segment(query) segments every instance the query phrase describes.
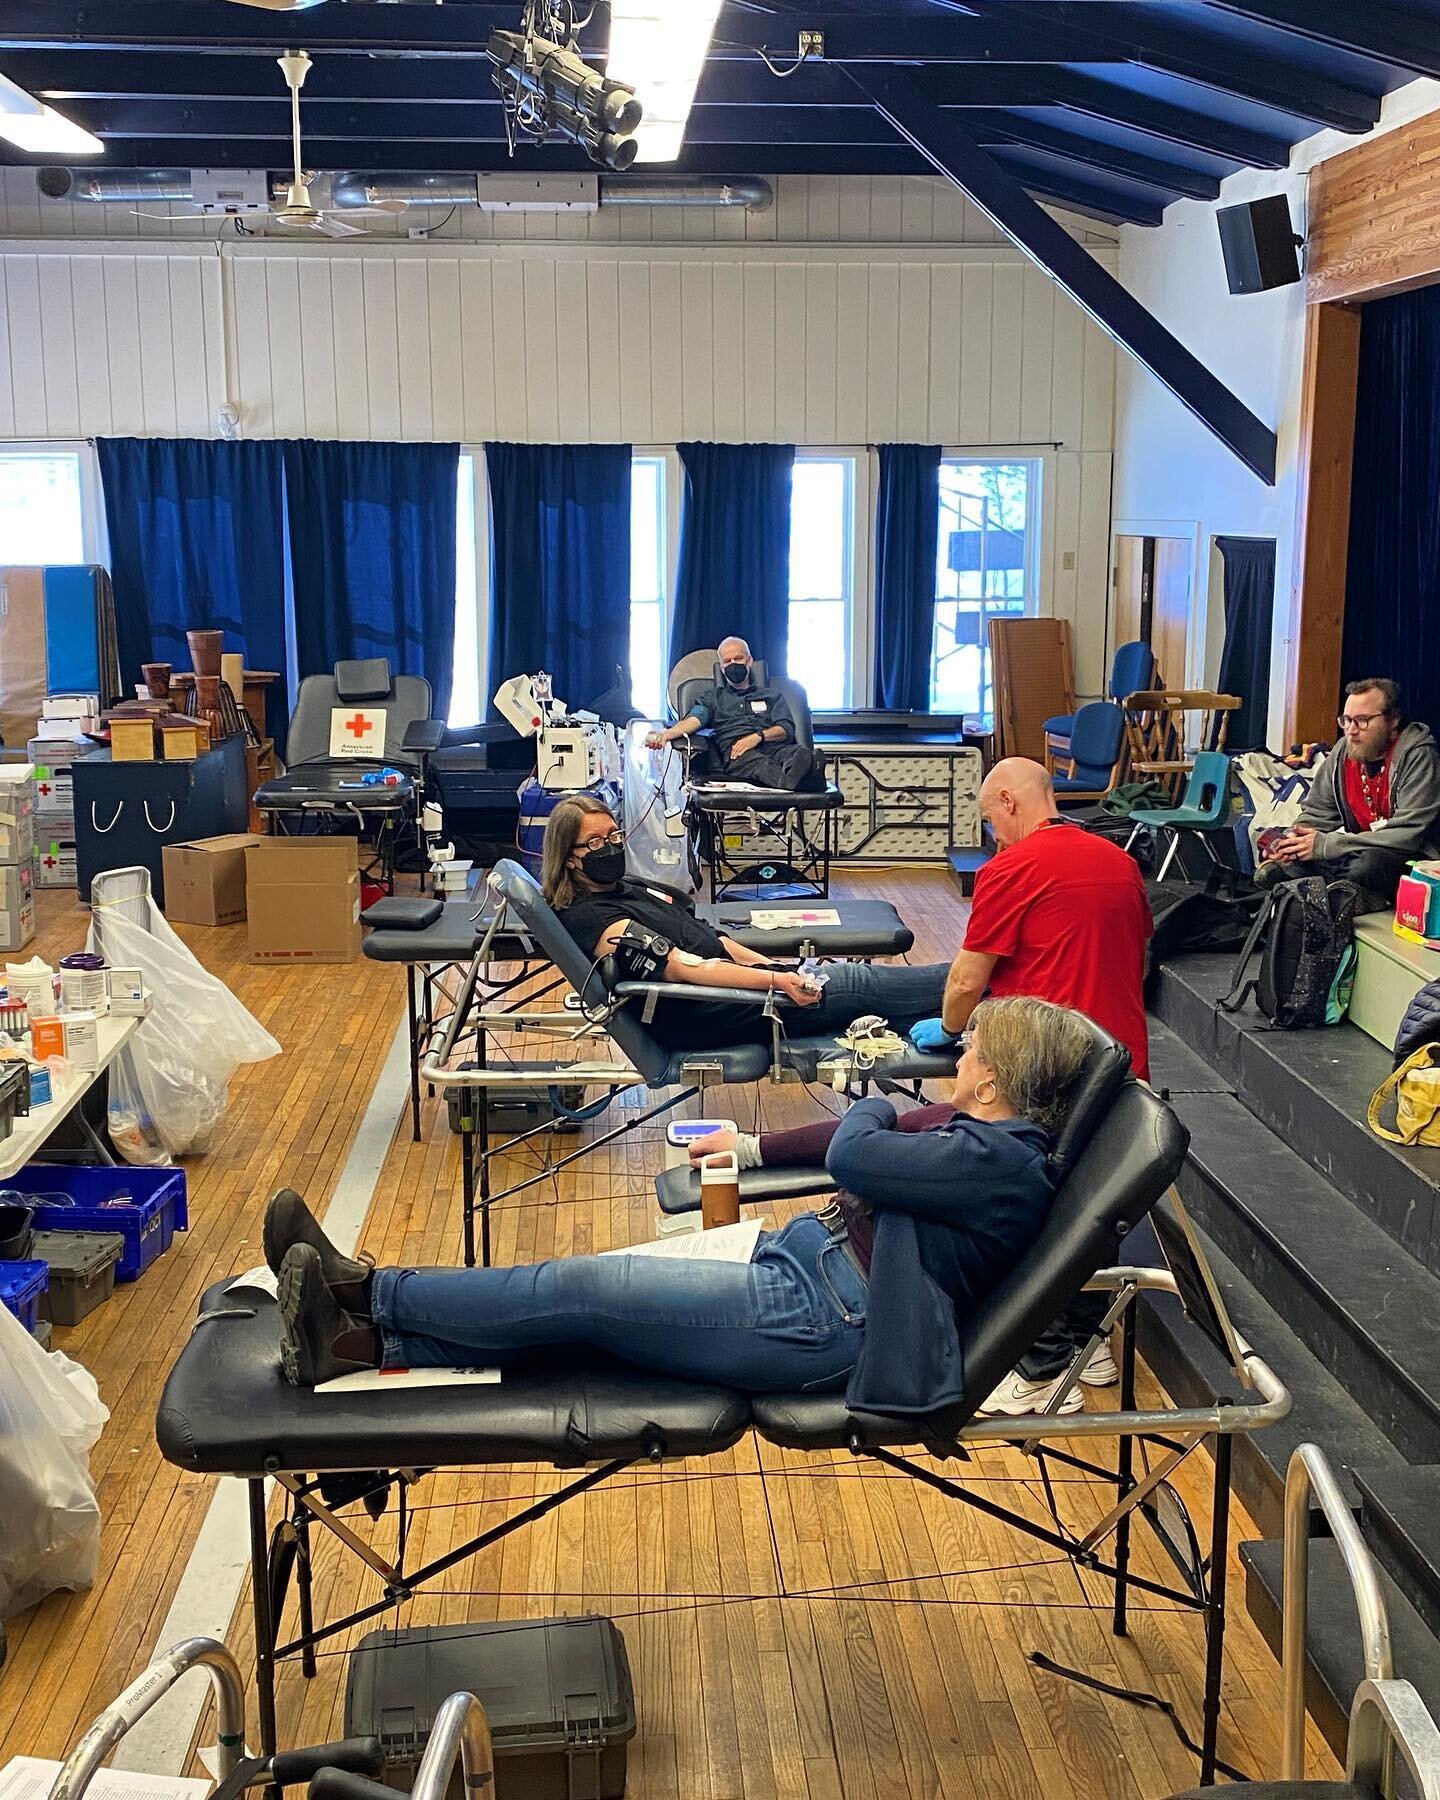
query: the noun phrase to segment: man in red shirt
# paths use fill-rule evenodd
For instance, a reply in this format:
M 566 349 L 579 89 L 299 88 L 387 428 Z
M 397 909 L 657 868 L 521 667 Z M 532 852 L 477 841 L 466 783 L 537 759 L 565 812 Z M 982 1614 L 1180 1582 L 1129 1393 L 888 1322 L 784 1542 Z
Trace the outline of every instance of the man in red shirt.
M 958 1037 L 985 993 L 1030 995 L 1086 1013 L 1129 1049 L 1135 1075 L 1148 1080 L 1148 1032 L 1142 987 L 1152 919 L 1140 868 L 1121 848 L 1060 816 L 1050 775 L 1039 763 L 1011 757 L 992 768 L 980 791 L 981 816 L 994 838 L 998 854 L 978 872 L 966 937 L 947 979 L 941 1022 L 945 1034 Z M 1085 1293 L 1053 1324 L 980 1410 L 1016 1415 L 1045 1409 L 1076 1350 L 1090 1338 L 1106 1308 L 1107 1296 Z M 1102 1348 L 1083 1376 L 1091 1385 L 1109 1385 L 1117 1378 L 1112 1356 Z M 1061 1413 L 1080 1411 L 1084 1399 L 1076 1385 L 1061 1404 Z

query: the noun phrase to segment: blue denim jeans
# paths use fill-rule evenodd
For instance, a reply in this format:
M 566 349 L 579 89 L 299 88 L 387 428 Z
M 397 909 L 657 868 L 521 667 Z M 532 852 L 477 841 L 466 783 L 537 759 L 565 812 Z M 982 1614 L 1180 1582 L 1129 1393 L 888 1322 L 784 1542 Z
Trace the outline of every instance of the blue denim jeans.
M 757 1393 L 842 1389 L 858 1357 L 865 1324 L 866 1285 L 844 1251 L 811 1213 L 774 1232 L 764 1233 L 748 1265 L 617 1255 L 559 1259 L 519 1267 L 440 1270 L 381 1269 L 373 1277 L 372 1313 L 382 1335 L 385 1367 L 503 1365 L 508 1357 L 548 1347 L 588 1347 L 647 1369 Z
M 855 1018 L 872 1013 L 885 1017 L 895 1031 L 905 1035 L 917 1021 L 939 1015 L 950 965 L 887 965 L 850 961 L 828 964 L 828 977 L 820 1003 L 814 1007 L 785 1009 L 786 1028 L 796 1035 L 824 1035 L 843 1031 Z

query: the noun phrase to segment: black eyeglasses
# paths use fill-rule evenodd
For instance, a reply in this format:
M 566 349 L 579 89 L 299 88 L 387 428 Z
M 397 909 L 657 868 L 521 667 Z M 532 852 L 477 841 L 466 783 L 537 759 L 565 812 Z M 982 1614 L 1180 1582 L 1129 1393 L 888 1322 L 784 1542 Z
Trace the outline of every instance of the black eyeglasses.
M 626 842 L 624 833 L 618 829 L 613 829 L 602 838 L 591 838 L 581 840 L 578 847 L 583 852 L 604 846 L 619 847 Z
M 1337 714 L 1337 723 L 1342 732 L 1351 730 L 1362 731 L 1366 730 L 1377 720 L 1390 716 L 1388 708 L 1379 712 L 1361 715 Z

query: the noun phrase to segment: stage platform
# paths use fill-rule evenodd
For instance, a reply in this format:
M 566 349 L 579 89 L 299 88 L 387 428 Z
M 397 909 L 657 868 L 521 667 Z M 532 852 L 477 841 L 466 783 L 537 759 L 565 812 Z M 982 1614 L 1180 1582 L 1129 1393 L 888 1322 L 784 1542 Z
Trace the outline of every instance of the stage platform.
M 1163 969 L 1153 1001 L 1152 1078 L 1170 1097 L 1193 1135 L 1189 1158 L 1177 1187 L 1202 1236 L 1237 1324 L 1287 1383 L 1296 1404 L 1288 1421 L 1237 1446 L 1236 1485 L 1264 1532 L 1265 1542 L 1243 1547 L 1247 1606 L 1278 1653 L 1281 1518 L 1285 1463 L 1296 1443 L 1314 1440 L 1331 1456 L 1385 1574 L 1400 1662 L 1432 1707 L 1440 1706 L 1440 1150 L 1409 1151 L 1376 1138 L 1364 1121 L 1370 1096 L 1391 1067 L 1390 1051 L 1353 1023 L 1316 1031 L 1272 1031 L 1252 1008 L 1227 1016 L 1215 1004 L 1229 988 L 1232 955 L 1188 956 Z M 1360 1672 L 1352 1601 L 1332 1544 L 1312 1552 L 1311 1657 L 1315 1711 L 1332 1743 L 1342 1746 L 1349 1701 Z M 1235 1384 L 1227 1366 L 1172 1305 L 1161 1301 L 1142 1315 L 1142 1344 L 1152 1365 L 1178 1399 L 1228 1392 Z
M 1357 969 L 1349 1016 L 1350 1021 L 1387 1050 L 1394 1045 L 1398 1024 L 1417 990 L 1440 975 L 1440 951 L 1398 937 L 1393 928 L 1393 912 L 1368 914 L 1356 921 Z

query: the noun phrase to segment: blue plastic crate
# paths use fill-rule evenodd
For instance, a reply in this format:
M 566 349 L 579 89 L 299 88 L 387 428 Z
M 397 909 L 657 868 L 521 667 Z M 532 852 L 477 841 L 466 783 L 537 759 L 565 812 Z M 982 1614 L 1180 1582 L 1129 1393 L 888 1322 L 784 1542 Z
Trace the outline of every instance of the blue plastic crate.
M 30 1164 L 7 1184 L 31 1199 L 36 1209 L 33 1223 L 36 1230 L 119 1233 L 126 1247 L 116 1270 L 117 1283 L 133 1282 L 170 1246 L 175 1231 L 188 1228 L 186 1176 L 183 1170 Z M 121 1194 L 129 1195 L 128 1204 L 105 1204 Z
M 49 1267 L 44 1261 L 27 1260 L 0 1263 L 0 1305 L 15 1316 L 25 1329 L 33 1335 L 38 1331 L 40 1297 L 49 1284 Z

